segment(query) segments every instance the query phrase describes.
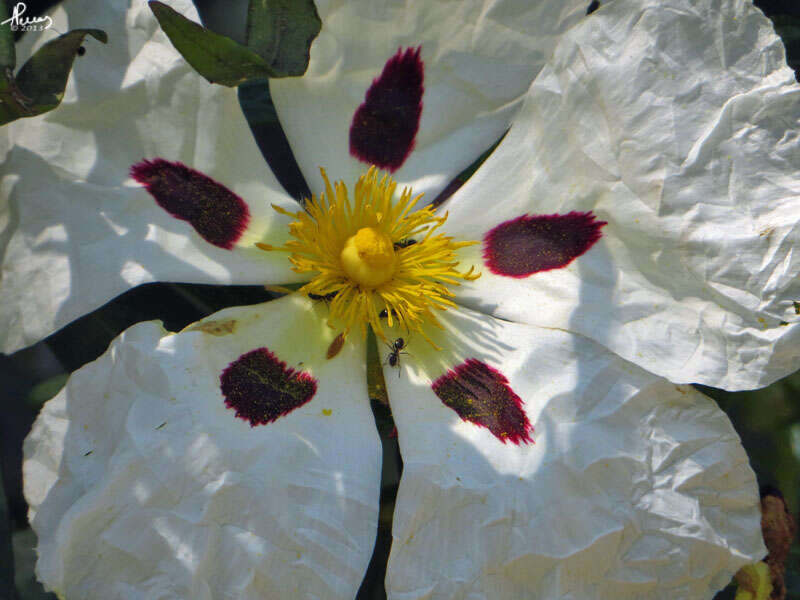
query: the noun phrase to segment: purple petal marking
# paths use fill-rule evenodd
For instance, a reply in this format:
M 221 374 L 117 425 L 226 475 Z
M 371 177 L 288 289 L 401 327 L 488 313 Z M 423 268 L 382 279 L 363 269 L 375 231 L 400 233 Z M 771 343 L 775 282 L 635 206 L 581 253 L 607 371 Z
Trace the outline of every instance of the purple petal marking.
M 484 238 L 483 256 L 486 264 L 493 273 L 514 278 L 523 278 L 535 273 L 564 267 L 590 249 L 602 236 L 601 228 L 608 222 L 598 221 L 592 212 L 573 212 L 565 214 L 539 215 L 524 215 L 500 224 L 488 232 Z
M 365 96 L 365 100 L 354 113 L 349 136 L 349 147 L 351 155 L 363 162 L 393 172 L 403 164 L 413 148 L 421 117 L 424 73 L 424 65 L 420 57 L 421 45 L 416 48 L 398 49 L 397 53 L 387 61 L 380 76 L 373 81 Z
M 472 358 L 460 364 L 433 382 L 432 389 L 445 405 L 452 409 L 464 420 L 486 428 L 498 439 L 504 443 L 509 441 L 517 445 L 521 443 L 533 443 L 533 429 L 522 407 L 523 403 L 519 396 L 512 390 L 507 379 L 503 374 L 479 360 Z
M 250 219 L 250 212 L 245 202 L 226 187 L 202 173 L 179 162 L 172 162 L 159 158 L 151 160 L 145 160 L 132 166 L 129 173 L 135 180 L 143 185 L 161 207 L 174 217 L 189 222 L 199 235 L 208 242 L 223 249 L 231 250 L 246 229 Z
M 220 387 L 227 406 L 235 411 L 235 416 L 250 422 L 251 427 L 268 424 L 310 401 L 317 391 L 317 381 L 306 372 L 297 372 L 280 360 L 265 346 L 244 354 L 230 364 L 220 376 Z

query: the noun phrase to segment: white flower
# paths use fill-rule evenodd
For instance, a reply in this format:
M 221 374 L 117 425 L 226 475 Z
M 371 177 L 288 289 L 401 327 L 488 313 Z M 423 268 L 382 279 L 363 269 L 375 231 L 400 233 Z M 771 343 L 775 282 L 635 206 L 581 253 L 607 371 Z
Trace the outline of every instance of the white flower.
M 367 168 L 353 148 L 352 123 L 374 80 L 394 55 L 425 70 L 419 129 L 406 151 L 384 161 L 400 184 L 435 199 L 451 179 L 510 128 L 493 155 L 447 203 L 450 215 L 441 230 L 466 277 L 450 289 L 458 306 L 431 308 L 447 295 L 429 279 L 416 297 L 396 302 L 377 280 L 315 277 L 307 290 L 332 302 L 294 294 L 263 305 L 226 309 L 174 335 L 144 322 L 123 333 L 97 361 L 74 373 L 64 391 L 47 404 L 26 443 L 26 493 L 40 542 L 37 575 L 64 598 L 353 598 L 368 563 L 378 522 L 380 448 L 365 389 L 365 344 L 359 330 L 366 317 L 388 340 L 405 339 L 384 369 L 404 462 L 386 582 L 389 598 L 708 598 L 742 565 L 762 557 L 755 479 L 737 437 L 724 413 L 690 387 L 674 384 L 698 382 L 735 389 L 763 386 L 797 368 L 798 89 L 767 19 L 745 1 L 615 0 L 586 18 L 586 2 L 428 2 L 411 5 L 386 1 L 318 2 L 323 25 L 306 77 L 271 81 L 272 96 L 294 151 L 314 193 L 333 201 L 317 167 L 352 185 Z M 1 207 L 0 333 L 7 351 L 29 344 L 132 286 L 149 280 L 267 284 L 310 280 L 311 274 L 293 271 L 281 246 L 293 253 L 294 267 L 320 266 L 328 255 L 297 243 L 315 225 L 282 190 L 262 159 L 238 107 L 235 91 L 207 84 L 170 47 L 145 5 L 124 9 L 94 0 L 71 4 L 54 16 L 57 28 L 107 20 L 109 46 L 77 64 L 61 108 L 6 127 Z M 354 243 L 396 280 L 409 255 L 431 259 L 421 230 L 408 248 L 384 220 L 358 222 L 370 231 Z M 181 185 L 163 184 L 169 176 L 192 181 L 232 208 L 235 229 L 204 203 L 185 209 Z M 197 20 L 187 1 L 171 4 Z M 346 226 L 318 239 L 354 234 Z

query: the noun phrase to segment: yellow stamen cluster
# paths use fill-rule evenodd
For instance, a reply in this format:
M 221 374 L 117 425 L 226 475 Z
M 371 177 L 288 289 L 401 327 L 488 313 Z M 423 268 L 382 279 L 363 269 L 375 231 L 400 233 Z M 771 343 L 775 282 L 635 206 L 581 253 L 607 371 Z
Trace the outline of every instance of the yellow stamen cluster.
M 307 202 L 305 211 L 291 213 L 273 204 L 275 210 L 295 219 L 290 225 L 291 240 L 281 247 L 258 244 L 263 250 L 283 250 L 291 253 L 290 260 L 296 272 L 313 274 L 313 278 L 298 292 L 331 298 L 329 325 L 343 328 L 345 335 L 357 326 L 364 336 L 368 322 L 381 339 L 386 339 L 381 318 L 382 310 L 389 328 L 396 322 L 409 333 L 417 332 L 430 341 L 423 329 L 427 325 L 441 327 L 433 312 L 454 306 L 448 285 L 459 285 L 459 280 L 473 280 L 481 276 L 470 268 L 465 274 L 458 271 L 455 250 L 477 243 L 472 241 L 454 242 L 453 238 L 435 231 L 446 222 L 447 215 L 436 217 L 431 206 L 413 211 L 423 194 L 413 197 L 410 189 L 404 188 L 398 200 L 393 202 L 397 183 L 385 175 L 380 178 L 376 168 L 372 167 L 356 183 L 353 203 L 349 200 L 347 188 L 342 181 L 332 187 L 324 170 L 325 192 Z

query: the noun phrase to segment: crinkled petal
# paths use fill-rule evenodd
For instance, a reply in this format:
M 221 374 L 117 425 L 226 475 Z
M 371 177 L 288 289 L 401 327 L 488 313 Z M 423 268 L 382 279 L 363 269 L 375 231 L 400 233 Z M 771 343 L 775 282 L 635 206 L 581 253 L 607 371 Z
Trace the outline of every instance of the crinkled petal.
M 435 353 L 423 339 L 409 339 L 399 375 L 387 366 L 385 378 L 404 463 L 396 507 L 387 581 L 388 598 L 395 600 L 572 598 L 579 599 L 712 598 L 742 565 L 759 559 L 765 553 L 760 530 L 759 498 L 754 474 L 730 421 L 712 401 L 687 386 L 678 386 L 650 374 L 578 334 L 503 321 L 465 309 L 449 310 L 441 319 L 446 330 L 433 337 L 443 350 Z M 502 441 L 491 430 L 464 419 L 444 401 L 454 397 L 432 383 L 469 360 L 486 364 L 517 395 L 533 429 L 531 441 Z M 456 383 L 472 393 L 475 406 L 492 387 L 461 377 Z
M 409 185 L 429 202 L 459 173 L 502 136 L 527 87 L 548 58 L 559 35 L 586 16 L 587 0 L 485 1 L 481 0 L 406 2 L 394 0 L 363 0 L 335 2 L 325 0 L 316 3 L 324 26 L 312 46 L 308 70 L 303 77 L 272 80 L 269 84 L 280 119 L 300 166 L 314 193 L 324 188 L 318 169 L 322 165 L 335 179 L 354 180 L 366 166 L 351 155 L 349 137 L 354 116 L 374 80 L 382 74 L 385 64 L 399 51 L 421 47 L 420 56 L 424 69 L 421 121 L 409 156 L 393 174 L 400 186 Z M 393 115 L 382 115 L 391 121 Z
M 68 3 L 55 11 L 53 30 L 89 26 L 103 28 L 110 36 L 107 46 L 88 40 L 85 55 L 76 59 L 63 102 L 55 111 L 34 118 L 18 120 L 4 128 L 11 148 L 0 171 L 0 351 L 9 352 L 30 344 L 141 282 L 164 281 L 207 283 L 278 283 L 298 280 L 284 256 L 261 252 L 252 246 L 253 241 L 284 242 L 288 220 L 272 211 L 270 203 L 296 208 L 266 165 L 238 105 L 236 90 L 210 85 L 187 65 L 163 34 L 145 2 L 126 3 L 85 0 Z M 131 166 L 147 158 L 180 162 L 207 175 L 240 196 L 249 209 L 250 219 L 238 246 L 228 251 L 207 242 L 185 221 L 169 215 L 129 173 Z M 197 18 L 190 1 L 177 0 L 172 4 Z M 38 36 L 37 45 L 54 36 L 50 29 Z
M 476 174 L 450 201 L 449 233 L 482 242 L 490 229 L 521 216 L 589 212 L 607 223 L 597 244 L 565 267 L 515 278 L 497 275 L 482 264 L 483 277 L 456 290 L 459 302 L 511 320 L 567 329 L 591 337 L 628 360 L 675 382 L 698 382 L 729 389 L 761 387 L 797 369 L 800 362 L 800 330 L 794 300 L 800 300 L 800 255 L 796 250 L 800 236 L 800 89 L 785 62 L 783 48 L 769 21 L 748 2 L 726 0 L 713 7 L 686 0 L 636 2 L 625 0 L 606 4 L 564 36 L 551 61 L 534 82 L 508 136 Z M 463 258 L 483 263 L 481 246 L 467 250 Z
M 366 392 L 365 347 L 358 339 L 350 340 L 333 360 L 324 355 L 335 334 L 325 323 L 326 311 L 295 295 L 267 304 L 223 310 L 177 334 L 166 333 L 157 322 L 141 323 L 124 332 L 101 358 L 76 372 L 60 395 L 46 404 L 25 444 L 24 478 L 32 525 L 39 537 L 37 574 L 47 587 L 65 597 L 90 600 L 159 598 L 179 600 L 194 599 L 328 598 L 353 600 L 369 561 L 377 529 L 381 450 Z M 219 376 L 245 354 L 265 347 L 289 368 L 317 382 L 312 399 L 272 422 L 253 426 L 225 404 Z

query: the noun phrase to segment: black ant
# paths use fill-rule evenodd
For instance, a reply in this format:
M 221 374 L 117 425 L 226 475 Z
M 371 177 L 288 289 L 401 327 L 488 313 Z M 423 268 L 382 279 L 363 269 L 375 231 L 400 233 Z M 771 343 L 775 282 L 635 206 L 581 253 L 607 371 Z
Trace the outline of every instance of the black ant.
M 400 354 L 409 354 L 404 351 L 405 345 L 405 341 L 402 337 L 398 337 L 391 344 L 386 344 L 391 351 L 387 356 L 386 362 L 388 362 L 389 366 L 393 368 L 400 366 Z M 398 378 L 400 375 L 400 370 L 398 370 Z
M 336 296 L 338 292 L 333 292 L 323 295 L 308 292 L 310 293 L 307 294 L 310 299 L 317 301 L 321 300 L 327 302 L 325 303 L 332 301 Z
M 379 318 L 382 319 L 388 318 L 388 313 L 387 309 L 383 308 L 379 313 Z M 397 313 L 393 308 L 392 310 L 392 316 L 396 318 L 397 317 Z
M 417 243 L 414 239 L 409 238 L 407 239 L 399 240 L 393 244 L 395 250 L 399 249 L 406 248 Z

